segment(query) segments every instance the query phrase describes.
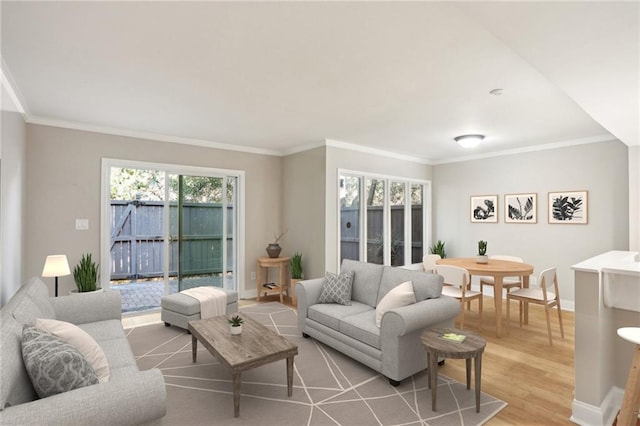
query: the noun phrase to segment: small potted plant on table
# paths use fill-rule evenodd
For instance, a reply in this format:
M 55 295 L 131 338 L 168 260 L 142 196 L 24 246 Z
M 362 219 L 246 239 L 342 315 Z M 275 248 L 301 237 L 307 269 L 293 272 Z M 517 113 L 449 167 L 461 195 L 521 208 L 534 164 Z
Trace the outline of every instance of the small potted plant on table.
M 238 335 L 242 333 L 242 325 L 244 321 L 244 319 L 238 315 L 234 315 L 227 321 L 231 324 L 230 328 L 230 331 L 231 335 Z
M 487 245 L 487 241 L 480 240 L 479 242 L 478 240 L 478 250 L 477 263 L 485 264 L 488 263 L 488 257 L 486 254 Z

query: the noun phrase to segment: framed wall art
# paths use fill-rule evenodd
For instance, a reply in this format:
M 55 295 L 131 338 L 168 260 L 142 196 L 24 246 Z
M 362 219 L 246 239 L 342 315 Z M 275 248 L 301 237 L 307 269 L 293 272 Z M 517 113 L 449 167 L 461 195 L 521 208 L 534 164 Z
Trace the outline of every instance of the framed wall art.
M 551 224 L 588 224 L 588 191 L 564 191 L 562 192 L 548 192 L 548 222 Z
M 498 205 L 498 195 L 479 195 L 475 196 L 471 196 L 471 204 L 470 208 L 471 212 L 471 222 L 476 223 L 497 223 L 498 221 L 497 209 Z
M 505 223 L 537 223 L 537 193 L 521 193 L 519 194 L 505 194 L 504 199 L 504 219 Z

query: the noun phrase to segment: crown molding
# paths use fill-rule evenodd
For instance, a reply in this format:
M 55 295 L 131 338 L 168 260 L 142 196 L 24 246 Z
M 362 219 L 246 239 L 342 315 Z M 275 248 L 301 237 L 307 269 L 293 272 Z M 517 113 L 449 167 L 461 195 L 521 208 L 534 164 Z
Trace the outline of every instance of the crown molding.
M 32 116 L 26 119 L 27 123 L 77 130 L 121 136 L 156 141 L 174 143 L 240 152 L 263 155 L 278 156 L 282 155 L 280 151 L 220 143 L 204 140 L 145 132 L 106 127 L 52 119 L 42 117 Z
M 562 141 L 539 145 L 525 147 L 482 154 L 448 158 L 431 162 L 432 165 L 439 165 L 451 163 L 468 161 L 491 158 L 533 152 L 542 151 L 561 148 L 581 145 L 602 142 L 617 140 L 617 138 L 610 134 L 603 134 L 583 138 L 566 140 Z
M 408 155 L 364 146 L 346 142 L 329 139 L 325 139 L 325 145 L 327 146 L 355 151 L 377 155 L 407 161 L 428 165 L 433 165 L 434 163 L 426 158 Z
M 25 121 L 29 114 L 24 102 L 20 100 L 24 99 L 16 85 L 11 73 L 9 70 L 7 65 L 2 57 L 0 55 L 0 84 L 4 86 L 10 98 L 17 110 L 23 117 Z

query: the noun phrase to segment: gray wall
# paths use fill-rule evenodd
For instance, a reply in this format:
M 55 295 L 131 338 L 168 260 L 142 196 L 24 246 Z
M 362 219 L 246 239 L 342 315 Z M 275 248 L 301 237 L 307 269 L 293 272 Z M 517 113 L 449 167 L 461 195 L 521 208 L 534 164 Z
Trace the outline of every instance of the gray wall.
M 0 181 L 0 306 L 4 305 L 25 280 L 24 257 L 24 236 L 25 222 L 23 218 L 25 209 L 26 165 L 26 127 L 23 118 L 11 101 L 3 85 L 2 89 L 1 132 L 0 148 L 1 156 Z
M 338 234 L 338 195 L 337 190 L 339 169 L 372 173 L 389 176 L 427 180 L 431 180 L 432 174 L 432 167 L 421 163 L 362 152 L 327 146 L 326 175 L 325 237 L 326 267 L 327 271 L 336 272 L 339 268 L 337 232 Z
M 303 255 L 303 262 L 304 276 L 308 278 L 323 277 L 325 272 L 325 252 L 324 248 L 325 226 L 324 217 L 325 195 L 325 173 L 326 151 L 325 146 L 286 156 L 283 163 L 283 228 L 288 229 L 283 246 L 283 254 L 290 255 L 297 251 Z
M 281 192 L 282 157 L 244 153 L 201 147 L 29 124 L 27 128 L 27 161 L 28 165 L 26 211 L 26 250 L 25 263 L 27 276 L 39 276 L 47 254 L 61 253 L 68 256 L 71 267 L 77 263 L 83 253 L 90 252 L 97 256 L 100 252 L 100 210 L 101 158 L 110 158 L 239 170 L 246 171 L 245 278 L 248 284 L 240 283 L 240 287 L 255 292 L 255 281 L 250 281 L 251 272 L 255 271 L 255 258 L 265 255 L 265 246 L 281 228 Z M 67 294 L 74 286 L 72 276 L 60 277 L 60 294 Z M 75 231 L 75 218 L 89 218 L 90 227 L 88 231 Z
M 488 254 L 506 254 L 518 256 L 535 267 L 534 275 L 549 267 L 557 266 L 561 299 L 574 302 L 574 281 L 570 266 L 583 260 L 610 250 L 624 250 L 628 248 L 629 231 L 628 170 L 627 147 L 618 140 L 606 142 L 469 161 L 434 166 L 434 238 L 445 241 L 448 257 L 471 257 L 477 254 L 477 240 L 488 240 Z M 588 190 L 588 225 L 548 225 L 547 212 L 548 191 Z M 504 222 L 504 194 L 537 192 L 537 224 L 513 224 Z M 470 223 L 470 195 L 494 194 L 498 196 L 498 224 Z

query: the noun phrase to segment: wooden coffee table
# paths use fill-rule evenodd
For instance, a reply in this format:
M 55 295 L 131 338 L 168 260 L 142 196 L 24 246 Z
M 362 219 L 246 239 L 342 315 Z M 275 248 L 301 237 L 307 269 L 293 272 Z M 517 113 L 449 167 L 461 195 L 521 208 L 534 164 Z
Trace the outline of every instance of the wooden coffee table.
M 192 335 L 192 354 L 193 362 L 196 362 L 198 341 L 227 368 L 231 371 L 233 379 L 234 418 L 239 416 L 239 409 L 241 378 L 241 372 L 286 358 L 288 395 L 292 397 L 294 356 L 298 354 L 297 346 L 253 319 L 243 315 L 244 322 L 242 334 L 231 336 L 228 320 L 232 315 L 228 315 L 205 319 L 189 321 L 188 328 Z
M 428 367 L 428 383 L 432 396 L 432 410 L 436 412 L 437 380 L 437 371 L 438 355 L 445 358 L 466 359 L 466 380 L 467 389 L 470 389 L 471 364 L 471 359 L 474 359 L 475 375 L 475 392 L 476 412 L 480 412 L 481 370 L 482 355 L 486 345 L 486 341 L 480 336 L 466 330 L 461 330 L 454 328 L 437 328 L 430 329 L 422 333 L 421 340 L 427 353 Z M 441 337 L 446 333 L 453 333 L 467 336 L 463 342 L 459 342 L 448 340 Z

